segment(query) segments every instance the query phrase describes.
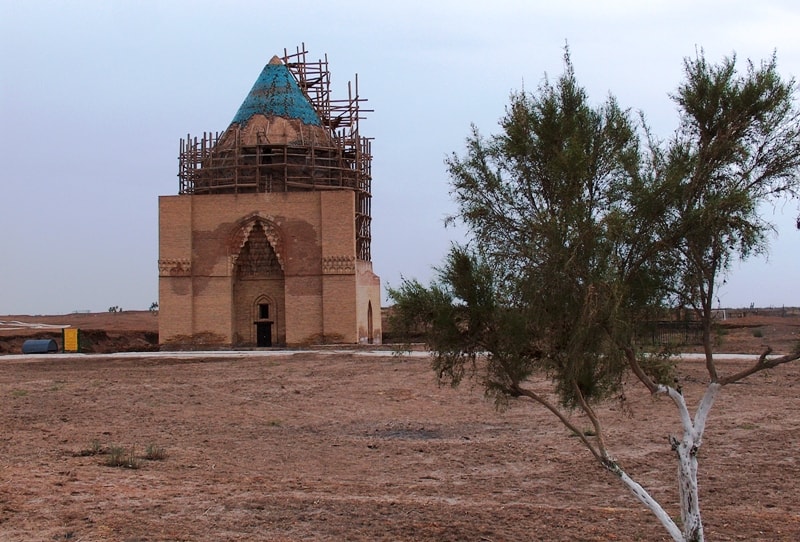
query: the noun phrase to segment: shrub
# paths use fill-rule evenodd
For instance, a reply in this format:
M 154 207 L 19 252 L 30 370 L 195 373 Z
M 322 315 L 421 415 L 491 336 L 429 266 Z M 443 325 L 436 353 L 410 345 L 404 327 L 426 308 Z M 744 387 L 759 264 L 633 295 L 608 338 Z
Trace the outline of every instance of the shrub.
M 111 446 L 108 450 L 108 456 L 105 462 L 106 466 L 137 469 L 141 466 L 138 458 L 136 458 L 133 447 L 129 450 L 120 446 Z
M 147 444 L 145 452 L 145 459 L 150 460 L 164 460 L 166 457 L 166 449 L 162 446 L 157 445 L 153 444 Z

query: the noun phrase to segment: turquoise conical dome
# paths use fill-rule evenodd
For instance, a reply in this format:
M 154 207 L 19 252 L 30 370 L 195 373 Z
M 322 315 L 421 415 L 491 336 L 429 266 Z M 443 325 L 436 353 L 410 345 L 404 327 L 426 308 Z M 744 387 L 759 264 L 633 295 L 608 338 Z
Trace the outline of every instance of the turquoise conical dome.
M 232 124 L 246 125 L 251 118 L 256 115 L 262 115 L 267 118 L 278 117 L 302 121 L 306 125 L 322 126 L 321 120 L 306 96 L 299 87 L 296 80 L 289 70 L 278 57 L 274 56 L 264 68 L 233 119 Z

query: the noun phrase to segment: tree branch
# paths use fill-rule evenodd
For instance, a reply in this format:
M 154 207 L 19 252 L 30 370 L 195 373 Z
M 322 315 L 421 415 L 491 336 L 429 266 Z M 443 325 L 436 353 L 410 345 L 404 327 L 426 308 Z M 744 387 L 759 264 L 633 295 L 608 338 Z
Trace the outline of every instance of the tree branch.
M 767 359 L 767 357 L 772 351 L 771 347 L 767 347 L 752 366 L 735 374 L 725 377 L 719 380 L 720 385 L 725 385 L 737 382 L 751 375 L 764 370 L 773 368 L 783 364 L 795 361 L 800 359 L 800 352 L 796 352 L 772 359 Z
M 565 416 L 563 412 L 540 395 L 533 391 L 522 387 L 517 384 L 512 384 L 510 388 L 513 394 L 526 397 L 540 404 L 546 408 L 552 413 L 571 431 L 578 437 L 592 454 L 604 467 L 609 468 L 607 463 L 611 459 L 605 454 L 605 450 L 598 450 L 586 437 L 583 432 L 579 429 Z
M 659 387 L 644 371 L 638 361 L 635 353 L 630 346 L 624 346 L 623 349 L 631 369 L 636 376 L 645 386 L 651 394 L 659 393 Z
M 591 422 L 594 429 L 600 454 L 608 460 L 610 457 L 605 446 L 602 427 L 598 418 L 591 407 L 586 401 L 584 396 L 574 379 L 572 384 L 576 395 L 578 398 L 580 406 Z
M 612 470 L 636 497 L 641 502 L 651 510 L 666 528 L 672 538 L 677 542 L 685 542 L 685 539 L 679 528 L 666 511 L 660 505 L 639 483 L 635 481 L 621 468 L 617 466 L 617 470 Z
M 657 388 L 656 393 L 661 393 L 667 395 L 671 399 L 678 409 L 679 414 L 684 431 L 691 431 L 693 427 L 693 423 L 684 398 L 683 395 L 674 388 L 670 386 L 662 385 L 658 385 Z
M 694 440 L 694 444 L 695 448 L 699 448 L 702 442 L 702 438 L 704 431 L 707 419 L 717 395 L 721 389 L 722 385 L 717 382 L 712 381 L 708 386 L 700 403 L 698 406 L 694 420 L 694 424 L 692 428 L 692 436 Z

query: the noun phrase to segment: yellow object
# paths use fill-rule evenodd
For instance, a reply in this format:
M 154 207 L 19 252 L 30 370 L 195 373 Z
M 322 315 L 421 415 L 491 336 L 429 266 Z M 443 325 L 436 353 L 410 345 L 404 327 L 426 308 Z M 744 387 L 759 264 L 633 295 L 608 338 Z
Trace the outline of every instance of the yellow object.
M 80 350 L 79 329 L 75 328 L 65 328 L 62 330 L 63 338 L 63 352 L 79 352 Z

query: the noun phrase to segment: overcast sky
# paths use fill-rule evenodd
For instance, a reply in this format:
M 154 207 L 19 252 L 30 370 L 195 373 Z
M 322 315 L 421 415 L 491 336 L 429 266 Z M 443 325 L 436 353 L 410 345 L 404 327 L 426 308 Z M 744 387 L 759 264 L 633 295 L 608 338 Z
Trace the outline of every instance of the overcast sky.
M 77 310 L 146 309 L 158 298 L 158 196 L 176 194 L 179 138 L 226 128 L 268 59 L 304 42 L 312 60 L 328 55 L 334 98 L 346 95 L 348 82 L 358 73 L 361 94 L 374 111 L 361 125 L 362 135 L 373 137 L 373 265 L 383 284 L 398 285 L 401 275 L 427 281 L 459 232 L 444 228 L 443 219 L 453 211 L 443 159 L 452 152 L 462 153 L 471 122 L 485 134 L 494 133 L 512 90 L 535 89 L 545 74 L 556 77 L 562 72 L 563 46 L 568 41 L 578 80 L 597 104 L 612 92 L 624 107 L 644 111 L 657 136 L 668 137 L 676 125 L 676 109 L 668 97 L 682 79 L 682 60 L 702 48 L 714 63 L 727 54 L 759 61 L 777 51 L 779 70 L 786 77 L 800 76 L 800 9 L 795 1 L 584 0 L 538 1 L 405 0 L 401 2 L 351 1 L 258 2 L 74 1 L 49 2 L 0 0 L 0 314 L 62 314 Z M 737 264 L 719 296 L 722 307 L 800 305 L 800 233 L 794 226 L 799 207 L 796 202 L 763 210 L 778 227 L 769 258 Z

